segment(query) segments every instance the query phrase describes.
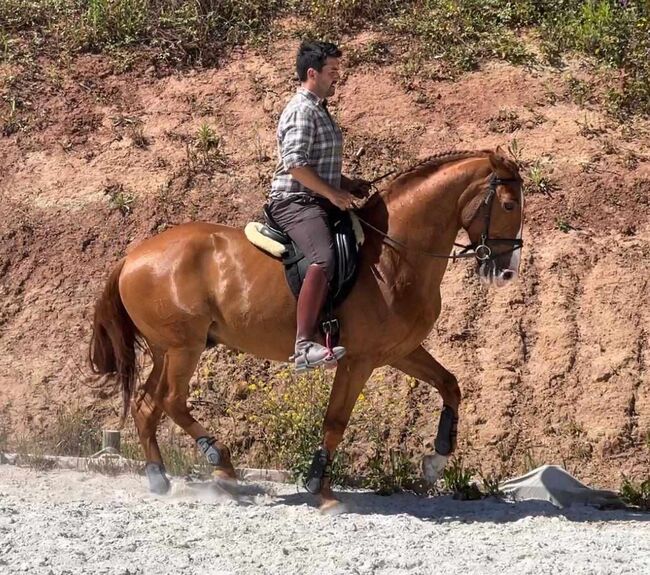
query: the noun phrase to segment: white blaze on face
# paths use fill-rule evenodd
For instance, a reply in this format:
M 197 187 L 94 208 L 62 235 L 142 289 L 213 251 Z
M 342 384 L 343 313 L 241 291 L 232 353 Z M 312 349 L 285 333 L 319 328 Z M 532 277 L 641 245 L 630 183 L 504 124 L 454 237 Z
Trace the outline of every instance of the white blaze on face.
M 492 259 L 487 260 L 481 263 L 478 271 L 481 282 L 486 285 L 493 285 L 497 287 L 503 287 L 516 279 L 518 275 L 519 271 L 521 256 L 521 248 L 513 249 L 509 255 L 508 264 L 502 267 L 497 265 L 497 261 Z M 523 213 L 524 205 L 523 189 L 520 188 L 520 198 L 519 196 L 521 215 L 521 220 L 519 229 L 515 237 L 517 240 L 521 240 L 523 229 Z
M 517 278 L 519 271 L 521 256 L 521 248 L 512 251 L 510 255 L 510 260 L 508 264 L 507 269 L 513 273 L 512 280 Z M 523 231 L 524 197 L 523 192 L 523 185 L 520 185 L 520 192 L 519 194 L 521 219 L 519 231 L 516 236 L 516 239 L 521 240 Z

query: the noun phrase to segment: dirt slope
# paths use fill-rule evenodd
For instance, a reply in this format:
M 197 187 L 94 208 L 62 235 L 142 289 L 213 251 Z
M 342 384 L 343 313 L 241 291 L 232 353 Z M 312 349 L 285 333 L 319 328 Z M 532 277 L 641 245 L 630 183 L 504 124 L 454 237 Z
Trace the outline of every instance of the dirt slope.
M 622 127 L 572 102 L 568 79 L 587 74 L 576 62 L 566 71 L 491 64 L 452 83 L 404 78 L 398 65 L 379 68 L 361 64 L 348 71 L 331 106 L 345 130 L 348 173 L 357 148 L 366 147 L 356 172 L 368 177 L 439 151 L 507 145 L 516 139 L 525 161 L 537 162 L 555 185 L 551 194 L 528 193 L 522 279 L 515 287 L 490 292 L 480 287 L 468 262 L 451 265 L 443 283 L 443 313 L 426 346 L 459 378 L 464 394 L 460 430 L 462 451 L 469 462 L 516 471 L 535 463 L 563 463 L 580 478 L 606 486 L 618 486 L 621 471 L 639 477 L 650 474 L 650 415 L 648 279 L 650 275 L 650 125 L 639 120 Z M 273 46 L 273 57 L 251 51 L 237 53 L 220 68 L 163 75 L 145 64 L 126 74 L 115 74 L 113 62 L 103 56 L 84 56 L 64 64 L 45 59 L 32 68 L 0 66 L 0 89 L 7 98 L 19 95 L 24 101 L 25 130 L 0 138 L 0 414 L 15 437 L 28 430 L 46 431 L 58 407 L 78 401 L 107 423 L 114 422 L 119 401 L 88 389 L 85 365 L 91 307 L 111 267 L 131 245 L 169 225 L 198 218 L 241 226 L 258 215 L 274 164 L 274 129 L 279 113 L 295 88 L 292 78 L 294 41 L 284 40 Z M 400 375 L 386 370 L 370 381 L 369 393 L 387 405 L 386 440 L 416 456 L 434 433 L 440 401 L 435 393 L 422 385 L 408 386 Z M 187 148 L 204 122 L 222 137 L 228 167 L 211 175 L 196 170 Z M 269 367 L 253 360 L 223 366 L 225 375 L 245 381 L 249 374 Z M 219 425 L 227 440 L 241 444 L 245 429 L 234 420 Z M 371 36 L 352 38 L 350 45 L 362 46 Z M 245 400 L 235 408 L 245 414 Z

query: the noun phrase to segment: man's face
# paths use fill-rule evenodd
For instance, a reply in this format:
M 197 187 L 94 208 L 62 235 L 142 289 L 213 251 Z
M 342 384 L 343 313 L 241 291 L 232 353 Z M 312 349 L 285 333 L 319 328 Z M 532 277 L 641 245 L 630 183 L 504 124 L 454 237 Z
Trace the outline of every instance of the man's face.
M 309 70 L 314 73 L 315 85 L 318 95 L 324 98 L 332 96 L 335 92 L 336 84 L 340 77 L 339 69 L 340 63 L 340 58 L 328 57 L 320 73 L 312 69 Z

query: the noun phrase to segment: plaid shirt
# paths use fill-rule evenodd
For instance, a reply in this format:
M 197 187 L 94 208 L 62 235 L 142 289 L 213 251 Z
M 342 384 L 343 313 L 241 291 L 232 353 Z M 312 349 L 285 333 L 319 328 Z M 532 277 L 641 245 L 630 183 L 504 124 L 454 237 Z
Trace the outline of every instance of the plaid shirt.
M 273 179 L 269 198 L 280 199 L 296 195 L 313 195 L 311 191 L 290 175 L 289 169 L 302 166 L 311 166 L 322 179 L 334 187 L 339 188 L 341 180 L 343 143 L 342 133 L 336 122 L 327 111 L 325 102 L 320 100 L 315 94 L 304 88 L 299 88 L 297 93 L 288 104 L 281 115 L 277 131 L 278 151 L 279 159 Z

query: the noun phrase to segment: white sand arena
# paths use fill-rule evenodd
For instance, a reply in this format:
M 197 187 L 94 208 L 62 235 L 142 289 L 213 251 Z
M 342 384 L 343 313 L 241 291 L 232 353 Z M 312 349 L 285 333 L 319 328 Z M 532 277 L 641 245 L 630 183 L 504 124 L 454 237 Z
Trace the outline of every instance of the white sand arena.
M 406 494 L 383 497 L 359 490 L 342 493 L 349 512 L 336 516 L 323 516 L 313 505 L 313 499 L 292 485 L 264 484 L 265 495 L 246 495 L 238 503 L 226 497 L 192 490 L 177 479 L 170 496 L 159 498 L 149 494 L 143 477 L 128 475 L 113 477 L 69 471 L 42 472 L 0 464 L 0 574 L 27 573 L 31 575 L 96 574 L 124 575 L 147 574 L 199 575 L 268 573 L 333 574 L 546 574 L 650 574 L 650 515 L 625 511 L 602 511 L 582 506 L 560 511 L 547 502 L 504 503 L 495 501 L 463 502 L 446 497 L 421 498 Z

